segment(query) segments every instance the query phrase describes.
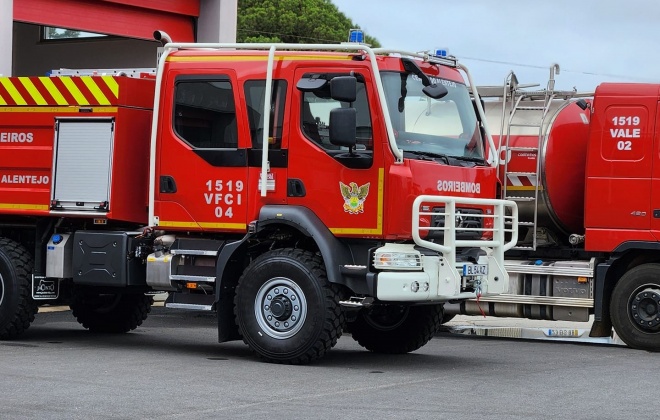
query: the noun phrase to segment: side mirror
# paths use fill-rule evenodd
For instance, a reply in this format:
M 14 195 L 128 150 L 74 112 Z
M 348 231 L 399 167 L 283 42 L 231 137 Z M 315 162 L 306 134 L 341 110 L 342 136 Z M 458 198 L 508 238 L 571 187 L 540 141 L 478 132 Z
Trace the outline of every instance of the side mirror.
M 335 108 L 330 111 L 329 120 L 329 139 L 332 145 L 343 146 L 351 148 L 355 146 L 357 141 L 356 138 L 356 108 Z
M 447 95 L 448 91 L 446 87 L 442 85 L 435 84 L 431 84 L 424 87 L 422 90 L 425 95 L 433 99 L 440 99 Z
M 331 98 L 337 101 L 352 103 L 356 100 L 357 90 L 357 79 L 353 76 L 338 76 L 330 79 L 330 94 Z

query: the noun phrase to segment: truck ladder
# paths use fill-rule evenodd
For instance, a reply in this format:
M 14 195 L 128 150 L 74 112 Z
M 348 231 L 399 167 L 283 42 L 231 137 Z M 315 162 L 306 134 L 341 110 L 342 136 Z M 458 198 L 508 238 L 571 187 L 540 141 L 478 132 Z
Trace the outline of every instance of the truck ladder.
M 504 166 L 503 199 L 519 202 L 526 201 L 533 201 L 533 214 L 531 218 L 521 218 L 518 225 L 526 227 L 532 232 L 532 244 L 518 245 L 513 249 L 537 250 L 537 232 L 539 200 L 541 159 L 540 152 L 545 137 L 543 128 L 551 104 L 556 95 L 554 88 L 555 82 L 554 75 L 559 73 L 559 64 L 553 64 L 550 68 L 550 76 L 545 90 L 536 91 L 526 90 L 518 85 L 517 78 L 512 71 L 505 79 L 504 86 L 502 122 L 501 126 L 500 139 L 506 134 L 505 146 L 506 154 Z M 510 171 L 508 167 L 510 152 L 524 151 L 536 154 L 536 172 L 524 172 Z M 528 147 L 510 146 L 511 127 L 527 127 L 537 130 L 537 146 Z M 523 176 L 531 178 L 534 190 L 534 197 L 517 195 L 508 189 L 509 180 L 510 176 L 515 177 Z M 541 111 L 541 118 L 530 123 L 513 123 L 516 112 Z M 533 100 L 543 99 L 543 104 L 539 106 L 527 106 L 524 100 Z M 508 109 L 508 120 L 506 117 Z

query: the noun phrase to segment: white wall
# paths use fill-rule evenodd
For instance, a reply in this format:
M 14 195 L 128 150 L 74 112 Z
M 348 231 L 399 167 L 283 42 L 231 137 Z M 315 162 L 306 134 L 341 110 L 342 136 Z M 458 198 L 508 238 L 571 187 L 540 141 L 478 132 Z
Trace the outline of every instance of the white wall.
M 92 40 L 56 41 L 40 42 L 40 26 L 22 23 L 13 22 L 13 76 L 44 76 L 48 70 L 63 68 L 117 68 L 156 67 L 156 48 L 162 44 L 158 42 L 114 37 L 106 39 Z M 12 49 L 0 48 L 0 61 L 4 52 Z M 4 37 L 0 30 L 0 40 Z M 0 0 L 2 4 L 7 0 Z M 0 63 L 0 74 L 2 68 Z
M 237 0 L 200 0 L 200 14 L 197 27 L 197 42 L 218 43 L 216 42 L 231 43 L 236 42 Z
M 13 0 L 0 0 L 0 75 L 11 76 L 12 74 L 12 40 L 13 4 Z

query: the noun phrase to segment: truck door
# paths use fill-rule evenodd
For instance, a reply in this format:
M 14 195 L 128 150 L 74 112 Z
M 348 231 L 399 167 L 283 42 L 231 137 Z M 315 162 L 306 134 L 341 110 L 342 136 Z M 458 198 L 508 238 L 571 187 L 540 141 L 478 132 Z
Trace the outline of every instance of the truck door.
M 157 156 L 156 185 L 154 209 L 160 226 L 174 229 L 215 230 L 246 230 L 246 191 L 248 171 L 247 149 L 249 141 L 249 133 L 243 104 L 237 99 L 242 97 L 234 72 L 230 70 L 204 74 L 191 75 L 189 68 L 186 74 L 173 70 L 168 73 L 163 92 L 164 104 L 160 116 L 160 130 Z
M 296 194 L 289 194 L 289 204 L 305 206 L 313 211 L 335 235 L 343 236 L 358 235 L 381 235 L 383 215 L 383 157 L 382 144 L 374 139 L 383 138 L 383 130 L 374 123 L 381 120 L 373 117 L 381 111 L 375 100 L 376 94 L 369 71 L 354 70 L 353 74 L 357 77 L 357 100 L 353 103 L 341 102 L 330 98 L 329 82 L 315 90 L 302 90 L 298 87 L 305 85 L 303 79 L 329 79 L 350 74 L 343 67 L 340 73 L 335 69 L 306 67 L 297 69 L 295 76 L 296 85 L 293 90 L 292 122 L 289 126 L 289 183 L 297 185 Z M 331 144 L 329 139 L 330 123 L 330 110 L 342 107 L 354 107 L 357 112 L 357 145 L 352 154 L 347 148 Z

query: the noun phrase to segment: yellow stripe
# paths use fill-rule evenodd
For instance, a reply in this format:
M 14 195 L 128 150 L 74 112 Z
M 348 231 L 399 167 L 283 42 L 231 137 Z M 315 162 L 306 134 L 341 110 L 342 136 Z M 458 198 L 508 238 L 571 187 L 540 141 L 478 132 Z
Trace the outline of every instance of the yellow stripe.
M 201 228 L 224 229 L 246 229 L 246 224 L 236 223 L 220 223 L 202 222 L 198 223 L 192 222 L 170 221 L 159 221 L 158 225 L 162 227 L 169 227 L 192 228 L 196 228 L 203 227 Z
M 382 235 L 383 210 L 384 194 L 384 168 L 379 168 L 377 211 L 377 225 L 375 229 L 355 228 L 330 228 L 329 230 L 334 234 L 351 234 Z
M 44 86 L 48 91 L 58 105 L 68 105 L 68 103 L 57 88 L 49 77 L 39 77 L 39 79 Z
M 88 105 L 90 104 L 75 84 L 70 77 L 62 77 L 60 79 L 68 90 L 72 95 L 79 105 Z
M 100 105 L 108 105 L 111 104 L 96 84 L 96 82 L 89 76 L 82 76 L 81 78 L 83 82 L 87 87 L 93 95 Z
M 5 105 L 7 104 L 3 98 L 2 97 L 1 95 L 0 97 L 0 107 L 1 105 Z
M 25 101 L 17 90 L 8 78 L 0 78 L 0 82 L 5 88 L 8 92 L 14 101 L 18 105 L 27 105 L 27 102 Z
M 113 76 L 102 76 L 103 81 L 105 82 L 108 87 L 112 92 L 114 94 L 115 98 L 118 98 L 118 84 L 114 78 Z
M 24 210 L 49 210 L 49 205 L 24 204 L 4 203 L 0 203 L 0 209 L 8 209 L 17 210 L 15 209 Z
M 64 107 L 38 107 L 35 106 L 31 107 L 0 107 L 0 113 L 9 112 L 15 112 L 54 113 L 79 113 L 81 108 L 82 107 L 76 106 Z M 84 110 L 91 110 L 92 113 L 116 113 L 119 107 L 85 107 Z
M 18 79 L 23 85 L 31 96 L 34 101 L 37 105 L 46 105 L 47 103 L 43 97 L 28 77 L 18 77 Z
M 179 56 L 168 56 L 166 61 L 177 62 L 200 62 L 231 61 L 267 61 L 269 56 L 265 55 L 263 56 Z M 274 57 L 276 61 L 281 61 L 285 60 L 290 61 L 298 61 L 343 60 L 351 60 L 353 56 L 343 56 L 325 55 L 321 56 L 315 55 L 279 55 Z

